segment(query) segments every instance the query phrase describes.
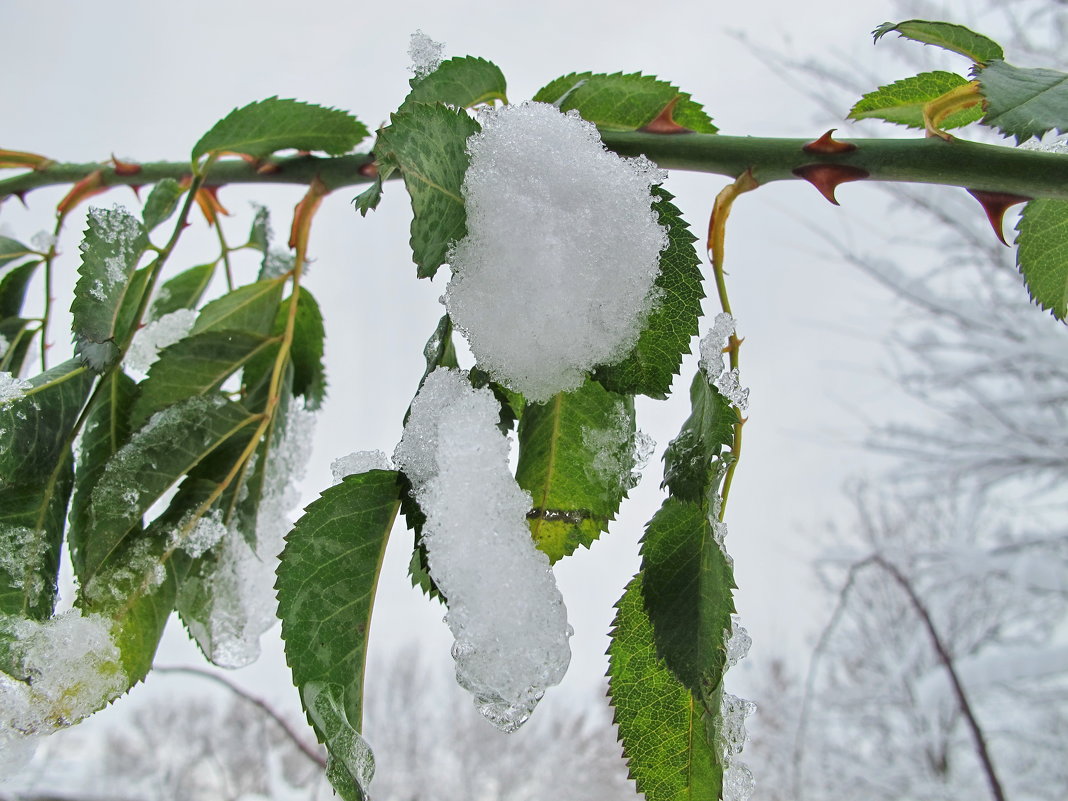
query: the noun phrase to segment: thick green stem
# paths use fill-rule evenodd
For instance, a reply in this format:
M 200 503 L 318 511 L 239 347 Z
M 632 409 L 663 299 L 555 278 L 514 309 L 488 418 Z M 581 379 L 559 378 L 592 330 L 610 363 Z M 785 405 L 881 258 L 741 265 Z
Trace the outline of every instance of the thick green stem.
M 719 174 L 736 178 L 750 168 L 759 184 L 800 178 L 793 171 L 811 164 L 845 165 L 867 171 L 871 180 L 949 185 L 1033 197 L 1068 199 L 1068 159 L 1062 155 L 965 141 L 933 138 L 843 140 L 857 146 L 853 151 L 833 154 L 811 153 L 802 149 L 810 140 L 694 134 L 661 134 L 601 131 L 607 147 L 627 157 L 644 154 L 664 168 Z M 238 159 L 224 159 L 214 164 L 206 185 L 245 184 L 309 184 L 317 175 L 328 190 L 371 182 L 371 154 L 355 154 L 331 158 L 296 156 L 275 159 L 267 172 Z M 167 177 L 179 180 L 190 173 L 189 162 L 155 162 L 142 164 L 139 173 L 121 176 L 105 164 L 59 164 L 0 180 L 0 196 L 22 193 L 45 186 L 71 184 L 100 169 L 103 186 L 150 184 Z

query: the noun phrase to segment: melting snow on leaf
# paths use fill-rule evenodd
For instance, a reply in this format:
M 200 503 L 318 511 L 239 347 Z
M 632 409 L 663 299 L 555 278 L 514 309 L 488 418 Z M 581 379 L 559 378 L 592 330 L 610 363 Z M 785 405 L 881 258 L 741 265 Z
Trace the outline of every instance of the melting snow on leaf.
M 392 470 L 393 467 L 388 456 L 380 450 L 365 450 L 352 453 L 334 460 L 331 464 L 331 469 L 334 485 L 340 483 L 345 476 L 367 472 L 371 470 Z
M 429 376 L 412 404 L 411 415 L 393 458 L 412 483 L 415 496 L 427 518 L 423 533 L 431 576 L 449 600 L 447 620 L 456 640 L 453 648 L 458 682 L 474 694 L 479 711 L 500 729 L 512 732 L 526 721 L 547 687 L 560 683 L 570 662 L 569 628 L 565 607 L 546 556 L 534 547 L 526 518 L 532 500 L 515 482 L 508 464 L 509 442 L 497 427 L 500 408 L 490 389 L 473 389 L 463 372 L 438 369 Z
M 735 333 L 736 325 L 734 318 L 728 313 L 719 313 L 716 317 L 713 326 L 700 343 L 700 367 L 705 373 L 710 383 L 738 409 L 745 410 L 748 406 L 749 389 L 741 386 L 738 368 L 728 370 L 724 364 L 723 349 L 728 337 Z
M 197 312 L 189 309 L 180 309 L 162 316 L 139 331 L 133 340 L 124 360 L 124 366 L 129 372 L 143 376 L 147 374 L 159 351 L 177 342 L 187 336 L 198 316 Z
M 421 30 L 417 30 L 411 34 L 408 54 L 412 61 L 410 68 L 417 78 L 423 78 L 437 69 L 443 59 L 444 44 L 433 40 Z
M 603 147 L 595 126 L 582 120 L 575 111 L 564 114 L 548 103 L 529 103 L 485 110 L 480 116 L 482 130 L 467 141 L 471 161 L 463 184 L 468 235 L 453 245 L 449 257 L 453 272 L 444 301 L 457 327 L 465 334 L 480 366 L 498 381 L 538 402 L 579 386 L 592 367 L 622 361 L 633 346 L 655 301 L 654 283 L 659 271 L 659 255 L 669 241 L 652 208 L 650 189 L 667 175 L 645 158 L 623 159 Z
M 0 372 L 0 406 L 7 404 L 24 396 L 25 392 L 33 387 L 30 383 L 19 378 L 8 372 Z

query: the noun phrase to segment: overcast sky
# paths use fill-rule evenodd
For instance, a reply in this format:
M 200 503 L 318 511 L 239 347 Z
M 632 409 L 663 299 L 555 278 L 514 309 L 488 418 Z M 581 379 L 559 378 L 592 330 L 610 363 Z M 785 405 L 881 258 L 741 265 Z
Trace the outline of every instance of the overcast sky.
M 233 107 L 275 94 L 345 108 L 375 129 L 407 91 L 408 38 L 417 27 L 446 45 L 446 55 L 483 55 L 503 68 L 514 102 L 528 97 L 549 80 L 573 70 L 644 71 L 674 82 L 706 106 L 723 133 L 814 137 L 830 126 L 814 105 L 772 73 L 734 31 L 781 53 L 833 59 L 840 54 L 893 80 L 892 51 L 905 43 L 871 47 L 870 29 L 894 15 L 889 2 L 765 0 L 759 3 L 574 1 L 429 3 L 281 2 L 6 2 L 2 14 L 8 35 L 0 52 L 0 147 L 38 151 L 58 160 L 183 159 L 202 133 Z M 805 184 L 776 184 L 739 200 L 727 237 L 732 304 L 743 336 L 742 379 L 753 390 L 744 452 L 730 501 L 728 547 L 736 561 L 739 610 L 754 639 L 751 661 L 788 653 L 802 659 L 803 635 L 814 630 L 820 610 L 808 571 L 822 524 L 848 510 L 839 488 L 875 465 L 857 446 L 869 421 L 885 420 L 897 400 L 878 369 L 891 310 L 873 282 L 837 260 L 818 232 L 854 225 L 845 235 L 864 242 L 864 215 L 878 214 L 882 200 L 872 188 L 850 185 L 839 192 L 844 208 L 833 208 Z M 379 210 L 363 220 L 353 212 L 347 190 L 328 198 L 314 224 L 308 285 L 324 308 L 330 388 L 304 490 L 305 503 L 329 484 L 329 461 L 357 449 L 393 450 L 403 415 L 423 369 L 421 351 L 439 316 L 444 279 L 417 282 L 407 249 L 409 204 L 400 184 L 390 184 Z M 686 390 L 695 365 L 689 360 L 671 402 L 639 402 L 639 426 L 658 440 L 657 454 L 612 531 L 601 542 L 558 565 L 557 572 L 575 629 L 573 666 L 564 687 L 548 694 L 544 708 L 588 693 L 600 683 L 613 604 L 638 565 L 637 539 L 660 502 L 661 452 L 689 411 Z M 372 629 L 372 652 L 384 653 L 414 638 L 439 654 L 435 665 L 449 671 L 449 635 L 440 609 L 409 588 L 405 572 L 412 537 L 400 524 L 393 533 Z M 221 199 L 235 214 L 227 229 L 237 242 L 246 235 L 251 198 L 272 204 L 276 232 L 285 232 L 300 189 L 222 190 Z M 283 708 L 297 707 L 274 630 L 264 637 L 265 659 L 235 676 Z M 722 179 L 674 174 L 667 183 L 699 236 Z M 61 190 L 31 193 L 28 212 L 7 202 L 0 216 L 21 238 L 50 227 L 52 210 Z M 157 662 L 201 662 L 174 619 Z M 64 307 L 73 281 L 80 224 L 72 224 L 64 240 L 59 296 Z M 177 269 L 213 258 L 211 239 L 192 235 L 173 260 Z M 133 693 L 134 700 L 174 689 L 173 679 L 158 678 Z M 134 201 L 125 188 L 94 200 L 101 205 Z M 60 322 L 52 336 L 61 346 L 68 339 Z M 122 715 L 124 701 L 104 715 Z

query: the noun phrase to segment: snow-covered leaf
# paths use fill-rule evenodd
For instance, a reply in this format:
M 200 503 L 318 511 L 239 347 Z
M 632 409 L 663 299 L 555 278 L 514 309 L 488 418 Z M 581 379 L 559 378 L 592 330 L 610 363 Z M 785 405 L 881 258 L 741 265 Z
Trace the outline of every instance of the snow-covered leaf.
M 976 71 L 975 76 L 979 81 L 982 94 L 986 101 L 986 113 L 982 120 L 983 124 L 997 129 L 1007 136 L 1014 136 L 1019 143 L 1033 137 L 1040 138 L 1049 131 L 1068 132 L 1068 73 L 1042 68 L 1027 69 L 1015 67 L 1002 61 L 995 61 Z
M 665 469 L 664 485 L 668 488 L 672 497 L 697 503 L 705 502 L 712 479 L 720 469 L 723 449 L 733 446 L 734 434 L 733 427 L 738 418 L 729 401 L 711 385 L 703 371 L 699 371 L 693 379 L 690 392 L 692 412 L 682 427 L 678 436 L 669 443 L 664 453 Z
M 659 259 L 660 272 L 654 283 L 657 300 L 648 316 L 634 349 L 621 362 L 600 368 L 595 375 L 606 388 L 623 394 L 642 394 L 655 398 L 665 398 L 670 391 L 671 384 L 680 367 L 683 355 L 689 352 L 689 342 L 698 331 L 698 322 L 701 312 L 701 301 L 704 296 L 699 258 L 693 245 L 695 238 L 677 208 L 671 202 L 674 196 L 658 185 L 651 190 L 656 199 L 652 206 L 658 216 L 659 223 L 667 229 L 669 242 Z
M 175 311 L 183 309 L 193 309 L 200 301 L 215 272 L 215 263 L 208 263 L 187 269 L 165 282 L 159 290 L 150 309 L 149 320 L 156 320 Z
M 172 178 L 164 178 L 154 186 L 146 201 L 142 210 L 142 218 L 146 230 L 150 232 L 171 217 L 178 207 L 178 203 L 182 196 L 188 190 Z
M 208 303 L 201 311 L 190 333 L 196 334 L 208 331 L 242 331 L 266 336 L 270 334 L 280 304 L 285 278 L 279 277 L 254 282 L 240 287 Z
M 390 159 L 400 169 L 410 196 L 414 215 L 411 226 L 411 246 L 419 277 L 432 277 L 445 260 L 449 243 L 462 238 L 466 232 L 466 213 L 461 188 L 469 162 L 466 150 L 468 137 L 479 130 L 479 125 L 463 111 L 441 105 L 415 104 L 409 110 L 392 115 L 391 124 L 380 132 L 376 148 L 376 156 Z
M 518 429 L 519 457 L 516 479 L 521 487 L 531 493 L 534 506 L 528 516 L 534 543 L 554 562 L 572 553 L 581 545 L 587 547 L 605 531 L 630 487 L 634 460 L 634 417 L 631 399 L 606 391 L 597 381 L 590 380 L 573 392 L 560 393 L 544 404 L 531 404 L 525 410 Z
M 924 128 L 923 109 L 927 103 L 969 82 L 964 77 L 947 71 L 932 71 L 909 77 L 881 87 L 865 95 L 856 103 L 847 116 L 851 119 L 875 118 L 914 128 Z M 939 123 L 939 128 L 946 129 L 960 127 L 979 120 L 983 115 L 982 105 L 978 103 L 970 108 L 955 112 Z
M 726 642 L 731 630 L 731 616 L 735 611 L 732 592 L 736 587 L 731 566 L 721 544 L 714 535 L 707 510 L 697 503 L 669 497 L 649 523 L 642 539 L 642 590 L 646 611 L 652 624 L 657 651 L 674 675 L 697 697 L 720 684 L 727 666 Z
M 1024 277 L 1031 298 L 1043 308 L 1050 310 L 1057 318 L 1063 320 L 1068 316 L 1068 201 L 1049 199 L 1036 199 L 1026 204 L 1017 225 L 1017 264 Z
M 692 100 L 690 95 L 667 82 L 642 74 L 598 74 L 584 72 L 569 74 L 553 81 L 538 91 L 532 99 L 536 101 L 554 104 L 562 111 L 576 109 L 583 118 L 602 128 L 610 130 L 636 130 L 652 122 L 672 103 L 671 120 L 678 125 L 696 132 L 714 134 L 718 130 L 700 104 Z
M 195 161 L 207 153 L 234 152 L 260 158 L 282 149 L 293 149 L 309 151 L 322 151 L 332 155 L 343 155 L 351 150 L 369 134 L 366 127 L 347 112 L 294 100 L 272 97 L 234 110 L 216 124 L 194 146 L 191 157 Z
M 1002 49 L 996 42 L 963 26 L 945 22 L 918 20 L 909 20 L 898 23 L 883 23 L 872 32 L 876 42 L 888 33 L 895 32 L 901 37 L 927 44 L 934 45 L 970 58 L 977 64 L 984 64 L 1004 57 Z
M 81 245 L 82 261 L 71 309 L 77 352 L 92 369 L 100 373 L 112 364 L 119 355 L 118 341 L 129 334 L 128 327 L 132 321 L 131 304 L 135 308 L 140 299 L 136 292 L 139 286 L 143 291 L 144 277 L 138 283 L 133 281 L 137 265 L 148 246 L 148 238 L 142 223 L 121 208 L 111 209 L 91 208 L 88 217 L 88 226 Z
M 714 723 L 704 706 L 671 672 L 656 652 L 652 626 L 646 612 L 642 594 L 642 582 L 639 575 L 630 582 L 618 604 L 609 647 L 609 693 L 629 770 L 638 790 L 649 801 L 719 801 L 723 775 L 714 743 Z
M 507 102 L 505 77 L 498 67 L 485 59 L 468 56 L 453 58 L 445 61 L 424 77 L 417 76 L 410 79 L 411 89 L 398 111 L 408 111 L 415 103 L 440 103 L 462 108 L 495 101 Z
M 352 793 L 353 787 L 365 793 L 364 778 L 349 760 L 353 753 L 352 734 L 362 731 L 362 696 L 367 637 L 377 582 L 387 539 L 399 506 L 398 475 L 392 471 L 374 471 L 345 477 L 340 484 L 326 490 L 308 509 L 287 537 L 278 572 L 278 603 L 287 660 L 318 739 L 327 745 L 335 767 L 330 776 L 335 788 L 346 800 L 363 797 Z M 328 697 L 335 714 L 328 714 L 316 704 L 325 688 L 331 688 Z

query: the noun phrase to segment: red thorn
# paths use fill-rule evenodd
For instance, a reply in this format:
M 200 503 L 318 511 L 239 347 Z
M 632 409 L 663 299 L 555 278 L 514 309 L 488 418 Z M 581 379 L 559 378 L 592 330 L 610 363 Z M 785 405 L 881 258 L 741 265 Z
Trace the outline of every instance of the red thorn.
M 282 169 L 280 165 L 274 162 L 265 162 L 256 167 L 256 173 L 262 175 L 275 174 L 281 172 Z
M 669 135 L 687 133 L 693 133 L 692 130 L 679 125 L 673 119 L 673 113 L 677 103 L 680 98 L 676 95 L 660 112 L 654 119 L 638 130 L 640 132 Z
M 130 184 L 129 187 L 134 193 L 136 198 L 140 201 L 140 191 L 144 185 L 140 184 Z
M 25 200 L 26 192 L 28 190 L 23 190 L 18 192 L 12 193 L 17 197 L 24 207 L 28 209 L 28 205 Z
M 848 165 L 822 164 L 811 164 L 794 169 L 793 174 L 808 181 L 830 202 L 835 205 L 840 205 L 835 197 L 835 189 L 842 183 L 869 178 L 870 173 L 860 168 Z
M 857 145 L 833 139 L 832 134 L 836 129 L 830 129 L 817 139 L 803 146 L 802 150 L 807 153 L 830 154 L 838 154 L 857 150 Z
M 138 174 L 142 171 L 142 165 L 131 162 L 126 162 L 119 160 L 113 153 L 111 159 L 116 175 L 126 176 Z
M 358 168 L 358 173 L 362 176 L 370 178 L 374 178 L 378 176 L 378 171 L 377 162 L 371 161 Z
M 997 237 L 1002 244 L 1009 246 L 1003 234 L 1003 220 L 1005 212 L 1012 206 L 1021 203 L 1029 201 L 1033 198 L 1008 193 L 987 191 L 983 190 L 968 189 L 969 194 L 976 198 L 982 206 L 991 225 Z

